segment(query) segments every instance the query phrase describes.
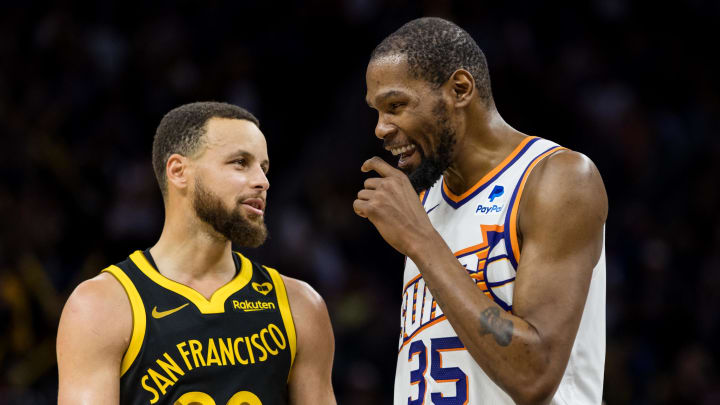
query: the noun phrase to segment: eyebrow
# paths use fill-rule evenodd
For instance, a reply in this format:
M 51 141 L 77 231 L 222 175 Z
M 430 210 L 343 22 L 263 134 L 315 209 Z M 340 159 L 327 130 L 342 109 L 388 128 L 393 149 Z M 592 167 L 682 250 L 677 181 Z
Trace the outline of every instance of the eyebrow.
M 376 100 L 379 104 L 386 99 L 391 97 L 405 95 L 405 93 L 401 91 L 397 90 L 389 90 L 385 92 L 380 94 L 381 95 L 376 96 Z M 370 100 L 366 98 L 366 103 L 367 103 L 369 107 L 374 108 Z

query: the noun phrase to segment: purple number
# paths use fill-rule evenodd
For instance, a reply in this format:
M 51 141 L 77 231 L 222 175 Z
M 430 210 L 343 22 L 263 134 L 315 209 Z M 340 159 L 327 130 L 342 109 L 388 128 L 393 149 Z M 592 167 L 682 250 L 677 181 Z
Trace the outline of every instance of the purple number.
M 431 347 L 432 351 L 431 362 L 431 375 L 434 380 L 439 383 L 444 382 L 456 382 L 456 395 L 453 397 L 444 397 L 441 393 L 437 392 L 431 393 L 431 398 L 434 405 L 463 405 L 467 403 L 468 397 L 468 381 L 467 376 L 459 367 L 454 367 L 442 368 L 442 352 L 446 351 L 461 350 L 465 350 L 464 346 L 458 337 L 449 337 L 447 338 L 436 338 L 431 340 Z
M 426 348 L 422 340 L 412 341 L 409 351 L 408 360 L 409 362 L 417 353 L 419 366 L 418 369 L 411 371 L 410 376 L 410 381 L 411 385 L 418 384 L 418 395 L 417 399 L 413 400 L 408 396 L 408 405 L 423 405 L 426 391 L 426 384 L 424 375 L 427 370 L 427 357 Z

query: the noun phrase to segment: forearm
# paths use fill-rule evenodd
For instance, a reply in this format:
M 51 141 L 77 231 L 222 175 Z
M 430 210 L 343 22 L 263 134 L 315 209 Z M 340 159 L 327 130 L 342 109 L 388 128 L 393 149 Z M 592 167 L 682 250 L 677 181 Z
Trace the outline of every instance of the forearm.
M 523 319 L 505 311 L 478 288 L 441 238 L 425 245 L 410 257 L 420 270 L 427 285 L 438 304 L 472 357 L 492 379 L 519 403 L 534 402 L 536 398 L 551 396 L 562 373 L 555 370 L 558 366 L 553 364 L 550 349 L 545 343 L 535 327 Z

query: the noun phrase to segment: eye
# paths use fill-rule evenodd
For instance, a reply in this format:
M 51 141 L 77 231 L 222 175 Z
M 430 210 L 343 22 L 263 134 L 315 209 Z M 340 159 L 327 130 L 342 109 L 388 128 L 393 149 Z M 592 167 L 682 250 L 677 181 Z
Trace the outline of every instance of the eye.
M 243 168 L 246 164 L 247 163 L 245 159 L 235 159 L 237 160 L 233 160 L 231 163 L 238 166 L 243 166 Z
M 397 110 L 405 106 L 405 103 L 401 102 L 393 102 L 389 104 L 389 108 L 390 112 L 394 113 L 398 111 Z

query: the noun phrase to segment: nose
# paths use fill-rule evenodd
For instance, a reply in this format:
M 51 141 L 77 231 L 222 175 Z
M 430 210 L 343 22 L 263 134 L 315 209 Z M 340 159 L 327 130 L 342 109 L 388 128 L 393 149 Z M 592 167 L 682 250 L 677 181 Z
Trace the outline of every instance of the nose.
M 376 137 L 382 140 L 388 135 L 396 132 L 397 130 L 396 126 L 390 123 L 385 119 L 384 114 L 380 113 L 377 124 L 375 128 L 375 133 Z
M 262 168 L 258 164 L 254 169 L 251 178 L 251 187 L 254 189 L 264 191 L 268 190 L 270 185 L 266 175 Z

